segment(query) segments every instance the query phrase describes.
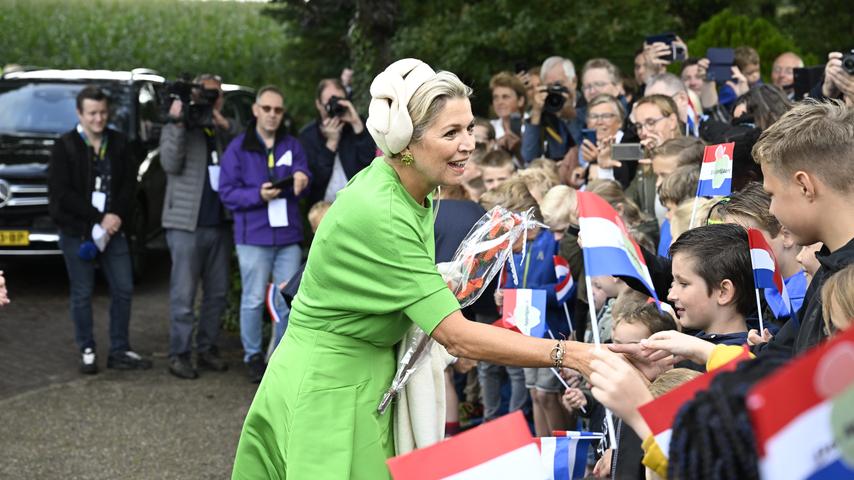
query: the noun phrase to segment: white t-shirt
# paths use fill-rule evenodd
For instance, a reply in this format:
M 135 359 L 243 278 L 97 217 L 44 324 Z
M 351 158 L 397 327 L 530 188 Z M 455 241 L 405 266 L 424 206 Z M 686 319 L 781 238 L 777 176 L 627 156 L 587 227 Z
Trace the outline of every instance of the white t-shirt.
M 337 152 L 334 161 L 332 173 L 324 195 L 324 200 L 328 202 L 334 202 L 338 191 L 345 187 L 348 181 L 346 174 L 344 170 L 340 158 L 340 156 Z

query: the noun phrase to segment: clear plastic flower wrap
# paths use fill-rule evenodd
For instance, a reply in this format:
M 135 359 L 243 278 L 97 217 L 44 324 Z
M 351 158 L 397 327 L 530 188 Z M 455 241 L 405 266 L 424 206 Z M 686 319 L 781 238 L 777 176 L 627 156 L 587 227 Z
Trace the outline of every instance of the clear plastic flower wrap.
M 460 245 L 451 261 L 437 264 L 437 268 L 463 309 L 474 303 L 512 255 L 512 247 L 520 237 L 526 242 L 524 232 L 528 229 L 543 225 L 534 220 L 532 212 L 514 213 L 500 206 L 496 206 L 489 211 L 474 225 Z M 405 354 L 400 357 L 398 369 L 390 387 L 384 395 L 377 409 L 382 415 L 390 403 L 430 352 L 432 339 L 415 326 L 404 338 L 404 342 L 400 348 L 406 348 Z M 516 272 L 511 261 L 511 273 L 515 278 Z

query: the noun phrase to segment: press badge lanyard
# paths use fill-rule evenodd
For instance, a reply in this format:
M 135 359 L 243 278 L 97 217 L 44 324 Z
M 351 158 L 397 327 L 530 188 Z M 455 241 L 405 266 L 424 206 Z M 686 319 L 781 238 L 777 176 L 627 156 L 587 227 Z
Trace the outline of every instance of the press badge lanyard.
M 216 145 L 216 141 L 214 137 L 215 133 L 214 129 L 210 128 L 204 128 L 203 130 L 208 139 L 212 139 L 213 143 L 210 154 L 211 165 L 217 166 L 219 161 L 218 156 Z
M 103 135 L 100 147 L 95 154 L 98 161 L 104 161 L 106 157 L 108 139 L 106 135 Z M 88 139 L 81 125 L 77 124 L 76 130 L 88 148 L 94 151 L 94 147 Z M 95 180 L 95 191 L 101 191 L 102 183 L 101 175 L 96 175 Z
M 266 143 L 256 130 L 255 134 L 258 139 L 260 144 L 265 151 L 267 160 L 268 175 L 269 179 L 274 180 L 275 157 L 274 159 L 275 140 L 274 139 L 273 147 L 269 148 L 266 147 Z

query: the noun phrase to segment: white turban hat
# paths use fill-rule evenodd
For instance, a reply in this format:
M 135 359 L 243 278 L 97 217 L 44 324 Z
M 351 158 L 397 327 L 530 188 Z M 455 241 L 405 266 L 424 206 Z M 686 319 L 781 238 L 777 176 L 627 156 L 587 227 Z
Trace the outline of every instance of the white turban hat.
M 370 88 L 372 99 L 369 106 L 369 113 L 366 126 L 377 145 L 388 158 L 402 151 L 410 143 L 413 132 L 413 125 L 408 110 L 408 104 L 414 93 L 421 85 L 435 76 L 434 70 L 425 63 L 417 59 L 407 58 L 396 61 L 375 77 Z

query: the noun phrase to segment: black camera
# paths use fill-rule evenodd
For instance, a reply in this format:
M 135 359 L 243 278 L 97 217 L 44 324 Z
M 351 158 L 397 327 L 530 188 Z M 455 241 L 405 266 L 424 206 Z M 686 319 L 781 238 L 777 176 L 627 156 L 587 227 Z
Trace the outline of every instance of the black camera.
M 851 49 L 844 54 L 841 60 L 842 68 L 850 75 L 854 75 L 854 49 Z
M 213 127 L 213 108 L 220 95 L 218 89 L 205 89 L 203 85 L 193 83 L 183 78 L 172 82 L 164 83 L 167 99 L 164 103 L 164 107 L 167 111 L 171 106 L 172 100 L 179 99 L 184 105 L 180 121 L 184 123 L 187 128 L 198 128 Z
M 332 96 L 326 104 L 325 107 L 326 112 L 329 117 L 339 116 L 343 116 L 347 113 L 348 109 L 347 107 L 339 103 L 343 98 L 335 96 Z
M 543 113 L 557 114 L 562 110 L 567 100 L 565 94 L 569 93 L 569 89 L 558 83 L 554 83 L 547 87 L 547 95 L 544 101 Z

